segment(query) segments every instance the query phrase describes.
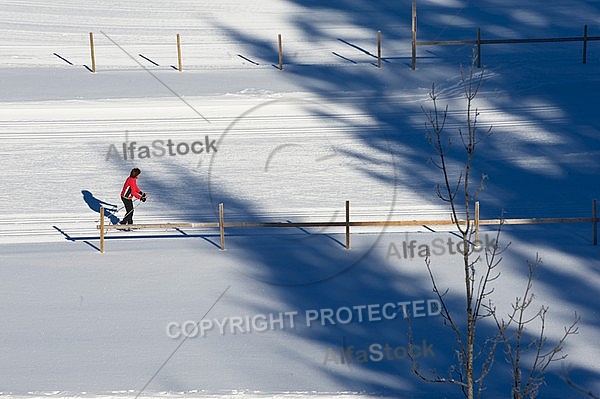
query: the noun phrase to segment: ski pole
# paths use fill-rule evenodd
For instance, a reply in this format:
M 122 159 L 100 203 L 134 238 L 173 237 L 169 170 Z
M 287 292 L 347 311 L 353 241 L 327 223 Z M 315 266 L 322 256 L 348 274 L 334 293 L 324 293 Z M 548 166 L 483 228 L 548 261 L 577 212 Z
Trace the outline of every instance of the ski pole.
M 120 207 L 115 211 L 114 212 L 114 213 L 118 213 L 119 212 L 126 207 L 124 206 L 126 205 L 124 205 Z M 134 197 L 133 200 L 133 201 L 137 201 L 138 199 Z
M 133 202 L 136 202 L 137 200 L 137 204 L 128 212 L 127 212 L 121 220 L 123 220 L 139 206 L 143 201 L 138 201 L 138 199 L 136 198 L 134 198 Z

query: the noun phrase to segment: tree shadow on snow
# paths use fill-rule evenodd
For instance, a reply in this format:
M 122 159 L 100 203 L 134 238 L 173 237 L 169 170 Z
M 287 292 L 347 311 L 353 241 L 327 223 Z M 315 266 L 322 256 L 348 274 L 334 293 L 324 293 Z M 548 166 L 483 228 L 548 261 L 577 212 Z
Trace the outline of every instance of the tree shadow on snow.
M 242 287 L 239 296 L 233 289 L 226 297 L 245 306 L 254 299 L 257 314 L 277 313 L 289 310 L 336 310 L 347 307 L 433 299 L 430 282 L 423 274 L 424 263 L 403 259 L 395 263 L 386 260 L 376 242 L 358 243 L 354 234 L 350 252 L 341 247 L 342 236 L 317 236 L 304 240 L 252 234 L 248 229 L 234 236 L 227 231 L 227 251 L 219 255 L 235 260 L 235 269 L 246 278 L 247 285 L 261 288 L 255 297 Z M 309 66 L 291 65 L 284 72 L 303 84 L 304 90 L 331 101 L 345 101 L 341 93 L 360 92 L 364 101 L 354 98 L 354 106 L 373 119 L 395 149 L 396 164 L 402 167 L 399 183 L 408 191 L 421 195 L 423 205 L 435 203 L 434 189 L 438 177 L 427 163 L 433 153 L 424 136 L 421 103 L 427 100 L 427 91 L 433 81 L 445 83 L 448 95 L 457 90 L 458 61 L 420 64 L 418 71 L 410 72 L 405 64 L 398 66 L 391 57 L 387 69 L 398 68 L 396 74 L 386 75 L 385 70 L 364 79 L 365 69 L 351 67 L 332 69 L 328 66 Z M 391 321 L 331 323 L 319 313 L 319 319 L 309 327 L 287 331 L 318 348 L 313 354 L 301 353 L 301 348 L 285 348 L 285 356 L 293 357 L 293 361 L 337 383 L 341 390 L 352 390 L 386 395 L 431 392 L 431 398 L 454 389 L 422 384 L 412 376 L 406 358 L 361 364 L 341 364 L 339 348 L 367 348 L 373 344 L 406 345 L 407 321 L 399 317 Z M 562 161 L 560 147 L 556 145 L 529 144 L 516 135 L 502 141 L 502 134 L 486 148 L 482 147 L 479 171 L 490 174 L 490 192 L 484 211 L 486 217 L 498 217 L 500 208 L 529 212 L 523 216 L 551 216 L 557 204 L 566 209 L 571 197 L 585 198 L 590 195 L 590 187 L 582 183 L 589 171 L 577 169 L 575 164 Z M 259 205 L 245 199 L 229 187 L 216 187 L 208 193 L 205 174 L 173 164 L 168 167 L 167 175 L 179 177 L 178 196 L 169 195 L 173 189 L 163 178 L 149 170 L 144 176 L 144 187 L 153 193 L 153 200 L 206 221 L 207 215 L 216 220 L 218 203 L 224 203 L 227 214 L 243 215 L 243 220 L 260 220 Z M 299 6 L 337 13 L 364 29 L 382 29 L 385 38 L 410 39 L 410 3 L 373 7 L 372 2 L 362 1 L 321 2 L 297 0 Z M 414 321 L 412 327 L 415 337 L 434 345 L 435 357 L 423 364 L 439 368 L 453 360 L 455 340 L 439 318 L 424 317 Z M 520 112 L 530 124 L 542 126 L 547 123 L 535 107 L 514 110 L 510 108 L 535 100 L 535 96 L 525 95 L 520 98 L 509 92 L 506 98 L 489 96 L 488 104 L 508 114 Z M 275 54 L 273 43 L 222 25 L 231 37 L 243 45 L 249 58 L 267 60 Z M 522 150 L 539 151 L 562 171 L 553 175 L 525 167 L 512 159 L 507 149 L 514 150 L 520 145 Z M 420 13 L 420 34 L 432 38 L 444 28 L 434 23 L 452 18 L 458 9 L 437 7 L 429 13 Z M 354 161 L 356 168 L 386 184 L 395 182 L 392 173 L 379 174 L 368 167 L 382 160 L 371 158 L 368 153 L 346 151 L 344 155 Z M 567 282 L 572 289 L 562 292 L 564 302 L 592 314 L 591 305 L 584 298 L 594 287 L 574 295 L 582 281 L 579 276 L 570 276 Z M 414 81 L 422 83 L 423 99 L 402 99 L 402 77 L 409 72 Z M 489 393 L 508 395 L 506 368 L 498 367 L 497 379 L 490 379 Z M 563 126 L 579 119 L 584 116 L 553 98 L 546 100 L 567 112 L 564 125 L 547 129 L 558 137 Z M 357 127 L 355 136 L 368 148 L 386 150 L 386 143 L 379 135 L 360 134 Z M 295 24 L 306 33 L 324 40 L 327 33 L 311 22 L 299 19 Z M 288 370 L 280 370 L 281 374 L 269 375 L 270 379 L 290 380 L 289 390 L 311 390 L 309 385 L 295 384 Z M 541 275 L 540 283 L 554 286 L 568 275 L 550 271 Z M 543 392 L 556 391 L 555 397 L 568 396 L 565 385 L 554 379 Z M 450 291 L 447 301 L 453 309 L 460 309 L 463 301 L 460 291 Z M 463 38 L 465 31 L 451 26 L 440 39 Z M 346 45 L 337 53 L 346 58 L 357 56 L 358 49 Z M 577 372 L 589 382 L 599 374 L 589 369 L 582 369 Z M 581 134 L 567 138 L 578 143 L 573 148 L 592 142 Z M 463 120 L 462 115 L 450 114 L 447 125 L 460 126 Z M 101 202 L 90 194 L 88 206 L 98 213 Z M 331 34 L 331 43 L 355 42 L 353 37 L 339 39 L 339 34 Z M 495 77 L 495 85 L 509 84 L 510 75 Z M 264 369 L 257 365 L 245 371 L 259 377 Z M 493 333 L 494 327 L 482 324 L 481 328 L 487 336 Z M 541 205 L 539 199 L 551 193 L 554 200 Z M 337 362 L 326 356 L 328 348 L 333 348 Z M 438 55 L 452 53 L 455 49 L 436 49 Z M 265 305 L 264 298 L 276 298 L 276 305 Z M 460 162 L 460 153 L 450 153 L 450 160 Z M 478 10 L 466 8 L 464 13 L 476 16 Z M 320 115 L 324 120 L 333 116 L 323 109 Z M 470 53 L 464 48 L 464 56 L 459 61 L 468 61 Z M 388 238 L 382 234 L 384 256 Z M 297 324 L 306 326 L 307 320 L 299 319 Z M 342 311 L 338 316 L 343 319 L 348 315 Z M 599 323 L 595 317 L 591 322 L 595 327 Z M 195 198 L 195 205 L 184 198 Z M 498 361 L 504 363 L 500 351 Z M 560 248 L 568 254 L 569 248 Z

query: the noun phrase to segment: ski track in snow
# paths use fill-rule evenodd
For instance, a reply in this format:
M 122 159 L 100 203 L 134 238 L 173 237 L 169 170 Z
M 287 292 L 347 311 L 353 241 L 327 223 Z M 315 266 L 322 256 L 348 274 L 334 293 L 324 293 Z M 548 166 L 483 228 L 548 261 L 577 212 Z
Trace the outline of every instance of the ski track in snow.
M 8 170 L 3 180 L 15 190 L 0 195 L 0 230 L 4 236 L 33 238 L 37 236 L 61 237 L 53 227 L 58 222 L 74 233 L 93 233 L 93 215 L 81 203 L 80 191 L 93 181 L 93 191 L 103 200 L 121 207 L 116 194 L 128 164 L 140 166 L 159 176 L 161 167 L 183 167 L 185 171 L 209 180 L 213 188 L 235 184 L 241 170 L 260 175 L 274 150 L 283 145 L 298 146 L 291 153 L 287 151 L 284 156 L 298 157 L 297 165 L 306 166 L 308 152 L 314 153 L 314 158 L 335 156 L 325 170 L 319 164 L 301 184 L 314 185 L 319 177 L 319 170 L 327 172 L 331 179 L 331 166 L 365 166 L 363 161 L 353 159 L 343 153 L 360 154 L 363 147 L 356 136 L 377 135 L 382 143 L 394 136 L 395 132 L 388 127 L 384 133 L 368 114 L 358 111 L 362 99 L 345 96 L 342 107 L 294 93 L 289 99 L 248 99 L 241 95 L 212 98 L 208 100 L 201 98 L 188 99 L 196 109 L 202 109 L 212 121 L 209 125 L 195 117 L 189 117 L 190 110 L 176 99 L 144 100 L 125 99 L 106 102 L 72 102 L 66 110 L 54 102 L 43 102 L 27 109 L 18 103 L 4 104 L 0 133 L 3 137 L 5 157 L 24 160 L 27 167 Z M 391 196 L 393 185 L 387 184 L 380 197 L 386 201 L 380 206 L 362 201 L 357 178 L 352 189 L 342 197 L 352 200 L 354 220 L 385 220 L 388 216 L 432 219 L 444 214 L 440 207 L 416 202 L 409 192 L 401 191 L 395 199 Z M 166 156 L 134 162 L 116 162 L 115 154 L 107 161 L 109 145 L 114 145 L 121 157 L 123 143 L 127 141 L 149 146 L 155 140 L 191 143 L 198 140 L 204 143 L 206 135 L 212 140 L 224 139 L 219 152 L 211 154 Z M 321 208 L 301 203 L 292 205 L 289 201 L 294 195 L 280 186 L 278 195 L 265 209 L 256 211 L 254 218 L 305 220 L 329 220 L 333 212 L 340 210 L 339 195 L 321 203 Z M 490 123 L 502 138 L 497 145 L 508 150 L 497 154 L 497 160 L 530 163 L 530 154 L 518 154 L 510 144 L 515 137 L 507 134 L 515 129 L 531 131 L 538 123 L 525 119 L 511 119 L 511 110 L 479 109 L 483 123 Z M 177 210 L 165 203 L 162 207 L 144 205 L 143 222 L 186 221 L 199 218 L 214 219 L 214 203 L 211 207 L 194 205 L 192 199 L 195 194 L 189 192 L 188 211 Z M 27 196 L 28 187 L 19 185 L 26 177 L 23 172 L 41 177 L 34 183 L 44 194 L 51 208 L 41 211 L 36 203 L 30 202 L 31 208 L 20 205 L 20 198 Z M 558 109 L 550 106 L 533 106 L 517 110 L 521 114 L 536 114 L 553 124 L 566 123 Z M 381 170 L 383 174 L 394 175 L 391 160 L 394 150 L 388 141 L 386 150 L 371 157 L 385 160 Z M 251 183 L 241 195 L 261 201 L 273 189 Z M 519 135 L 519 139 L 532 143 L 547 144 L 549 140 L 542 130 L 538 134 Z M 418 126 L 422 111 L 415 110 L 405 118 L 414 121 L 415 129 L 401 135 L 423 136 Z M 253 106 L 260 106 L 275 101 L 262 115 L 249 114 L 241 120 L 236 119 Z M 298 173 L 280 162 L 274 162 L 280 173 L 292 177 Z M 314 106 L 333 114 L 333 118 L 326 119 L 310 110 L 297 109 Z M 61 185 L 65 173 L 79 176 L 76 182 L 79 186 Z M 185 175 L 165 169 L 166 180 L 186 179 Z M 378 182 L 362 177 L 366 190 L 374 190 Z M 450 121 L 446 128 L 453 129 L 460 125 Z M 96 174 L 100 169 L 104 177 L 100 183 Z M 450 120 L 461 111 L 454 111 L 448 115 Z M 248 215 L 234 213 L 234 217 L 242 219 Z M 277 198 L 288 198 L 287 202 L 280 202 Z

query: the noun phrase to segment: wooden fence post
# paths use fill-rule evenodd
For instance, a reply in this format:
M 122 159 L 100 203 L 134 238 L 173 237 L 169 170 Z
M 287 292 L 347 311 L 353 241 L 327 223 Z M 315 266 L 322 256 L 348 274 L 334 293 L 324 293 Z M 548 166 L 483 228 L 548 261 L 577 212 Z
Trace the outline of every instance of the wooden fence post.
M 347 199 L 345 203 L 346 217 L 346 249 L 350 250 L 350 208 L 349 210 L 350 204 L 348 200 Z
M 480 68 L 481 68 L 481 31 L 479 27 L 477 29 L 477 67 Z
M 381 31 L 378 31 L 377 34 L 377 46 L 378 56 L 377 67 L 380 68 L 381 68 Z
M 181 72 L 182 70 L 182 61 L 181 42 L 180 35 L 178 32 L 177 37 L 177 44 L 178 62 L 178 71 Z
M 91 70 L 94 74 L 96 71 L 95 54 L 94 47 L 94 43 L 93 34 L 91 31 L 89 34 L 90 47 L 91 57 Z
M 283 67 L 283 63 L 282 44 L 282 39 L 281 34 L 278 34 L 278 44 L 279 62 L 279 68 L 281 71 Z
M 588 28 L 587 24 L 585 25 L 584 25 L 583 44 L 583 64 L 586 64 L 587 60 L 587 50 L 588 32 Z
M 100 227 L 100 252 L 104 254 L 104 207 L 100 205 L 100 219 L 99 223 Z
M 413 1 L 412 4 L 412 70 L 416 70 L 416 37 L 417 21 L 416 6 L 416 2 Z
M 593 245 L 597 245 L 598 243 L 598 239 L 597 220 L 597 206 L 596 199 L 594 199 L 593 202 L 593 211 L 592 209 L 593 215 Z
M 476 201 L 475 204 L 475 243 L 477 248 L 479 245 L 479 234 L 480 214 L 480 205 L 479 201 Z
M 223 203 L 219 203 L 219 222 L 220 236 L 220 240 L 221 250 L 225 250 L 225 245 L 224 224 L 224 207 Z

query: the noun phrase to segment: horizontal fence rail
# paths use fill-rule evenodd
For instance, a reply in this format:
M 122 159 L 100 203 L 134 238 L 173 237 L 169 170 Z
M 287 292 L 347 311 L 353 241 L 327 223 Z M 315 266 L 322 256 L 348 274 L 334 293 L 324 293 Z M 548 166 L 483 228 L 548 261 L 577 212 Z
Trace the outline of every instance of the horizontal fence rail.
M 465 44 L 477 45 L 477 66 L 481 68 L 481 46 L 489 44 L 514 44 L 537 43 L 549 43 L 572 42 L 583 42 L 583 48 L 582 63 L 587 64 L 587 41 L 600 41 L 600 36 L 588 36 L 588 26 L 584 24 L 583 32 L 583 36 L 547 38 L 488 39 L 481 39 L 481 29 L 477 27 L 477 39 L 461 40 L 449 40 L 417 41 L 417 26 L 416 3 L 412 2 L 412 69 L 416 70 L 417 46 L 440 45 L 467 45 Z
M 104 207 L 100 207 L 100 221 L 96 227 L 100 230 L 100 252 L 104 253 L 105 243 L 105 233 L 109 230 L 116 230 L 129 228 L 136 229 L 167 229 L 188 228 L 192 229 L 219 228 L 220 234 L 220 249 L 225 250 L 225 228 L 299 228 L 322 227 L 345 227 L 346 243 L 345 248 L 350 250 L 350 227 L 374 227 L 429 226 L 442 226 L 455 225 L 457 221 L 438 219 L 431 220 L 371 221 L 350 221 L 350 203 L 346 200 L 345 207 L 345 221 L 341 222 L 250 222 L 237 221 L 227 222 L 224 219 L 224 205 L 219 203 L 219 222 L 181 223 L 159 223 L 119 225 L 105 225 Z M 592 202 L 592 217 L 541 218 L 479 219 L 479 202 L 475 202 L 475 210 L 474 217 L 470 222 L 474 225 L 476 239 L 478 239 L 479 226 L 486 225 L 518 225 L 541 224 L 586 223 L 593 223 L 593 244 L 597 246 L 597 226 L 598 222 L 596 199 Z M 458 224 L 465 225 L 467 220 L 458 220 Z
M 556 38 L 540 38 L 518 39 L 491 39 L 469 40 L 427 41 L 417 41 L 415 45 L 451 45 L 474 44 L 504 44 L 527 43 L 538 43 L 561 42 L 581 42 L 585 40 L 590 41 L 595 41 L 600 40 L 600 36 L 586 37 L 588 38 L 580 37 Z

